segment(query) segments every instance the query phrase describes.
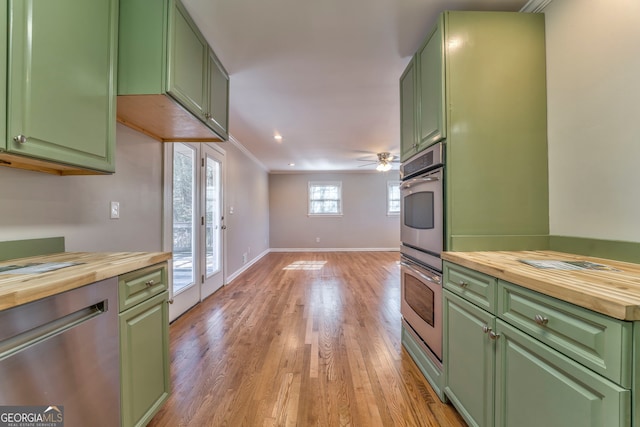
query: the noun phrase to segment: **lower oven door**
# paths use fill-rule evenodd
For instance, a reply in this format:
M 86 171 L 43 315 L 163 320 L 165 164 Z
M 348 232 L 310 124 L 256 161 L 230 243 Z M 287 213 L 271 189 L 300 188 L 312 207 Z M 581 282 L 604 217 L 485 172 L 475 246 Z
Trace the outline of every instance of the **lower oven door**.
M 430 270 L 402 256 L 401 263 L 401 315 L 426 345 L 438 361 L 442 361 L 442 278 L 440 274 Z

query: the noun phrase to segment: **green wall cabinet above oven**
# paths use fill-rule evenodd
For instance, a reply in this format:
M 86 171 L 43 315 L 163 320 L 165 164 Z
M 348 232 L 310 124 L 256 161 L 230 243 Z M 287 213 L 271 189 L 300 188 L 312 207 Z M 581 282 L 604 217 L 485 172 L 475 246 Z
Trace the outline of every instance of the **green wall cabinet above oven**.
M 118 0 L 98 0 L 89 2 L 80 0 L 37 1 L 33 0 L 2 0 L 2 21 L 6 28 L 1 37 L 3 45 L 9 47 L 0 59 L 3 77 L 2 84 L 3 105 L 1 111 L 4 142 L 0 143 L 0 162 L 5 165 L 63 174 L 114 172 L 115 126 L 115 71 Z
M 401 160 L 405 161 L 416 153 L 441 140 L 446 137 L 444 95 L 445 84 L 444 80 L 443 25 L 441 16 L 437 24 L 432 29 L 406 68 L 400 80 L 401 104 Z
M 544 15 L 527 13 L 450 11 L 442 13 L 409 64 L 400 80 L 401 102 L 401 157 L 403 161 L 438 141 L 443 141 L 445 148 L 445 250 L 508 250 L 544 248 L 548 245 L 548 179 L 546 125 L 546 79 Z
M 120 13 L 118 104 L 117 116 L 119 121 L 162 141 L 185 141 L 218 142 L 228 140 L 228 102 L 229 78 L 227 73 L 183 5 L 178 0 L 165 0 L 161 2 L 150 0 L 122 2 Z

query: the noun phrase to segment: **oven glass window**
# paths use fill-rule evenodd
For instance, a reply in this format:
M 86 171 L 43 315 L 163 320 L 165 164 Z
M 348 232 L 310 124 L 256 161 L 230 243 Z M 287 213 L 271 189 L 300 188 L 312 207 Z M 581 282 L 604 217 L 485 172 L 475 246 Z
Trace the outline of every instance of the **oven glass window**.
M 415 313 L 421 317 L 424 321 L 432 327 L 434 326 L 434 292 L 427 286 L 410 274 L 405 274 L 404 281 L 405 300 Z
M 404 198 L 404 225 L 416 229 L 434 229 L 434 192 L 428 192 L 424 191 L 406 195 Z

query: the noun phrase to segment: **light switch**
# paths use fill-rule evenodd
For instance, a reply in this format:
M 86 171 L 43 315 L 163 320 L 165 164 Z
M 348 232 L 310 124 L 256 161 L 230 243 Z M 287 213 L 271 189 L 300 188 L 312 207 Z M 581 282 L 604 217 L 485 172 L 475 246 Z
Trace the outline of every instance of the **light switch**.
M 120 214 L 119 203 L 120 202 L 115 201 L 111 201 L 110 206 L 110 218 L 113 219 L 119 219 Z
M 229 214 L 234 214 L 234 207 L 232 206 L 230 206 L 229 210 Z

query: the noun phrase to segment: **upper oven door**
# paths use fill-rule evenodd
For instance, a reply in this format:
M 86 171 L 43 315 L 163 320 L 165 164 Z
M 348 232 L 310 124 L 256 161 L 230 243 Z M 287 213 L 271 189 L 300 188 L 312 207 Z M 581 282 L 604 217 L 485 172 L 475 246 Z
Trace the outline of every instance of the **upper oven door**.
M 426 252 L 439 258 L 443 248 L 443 169 L 439 168 L 423 175 L 404 181 L 401 185 L 401 240 L 404 245 Z

